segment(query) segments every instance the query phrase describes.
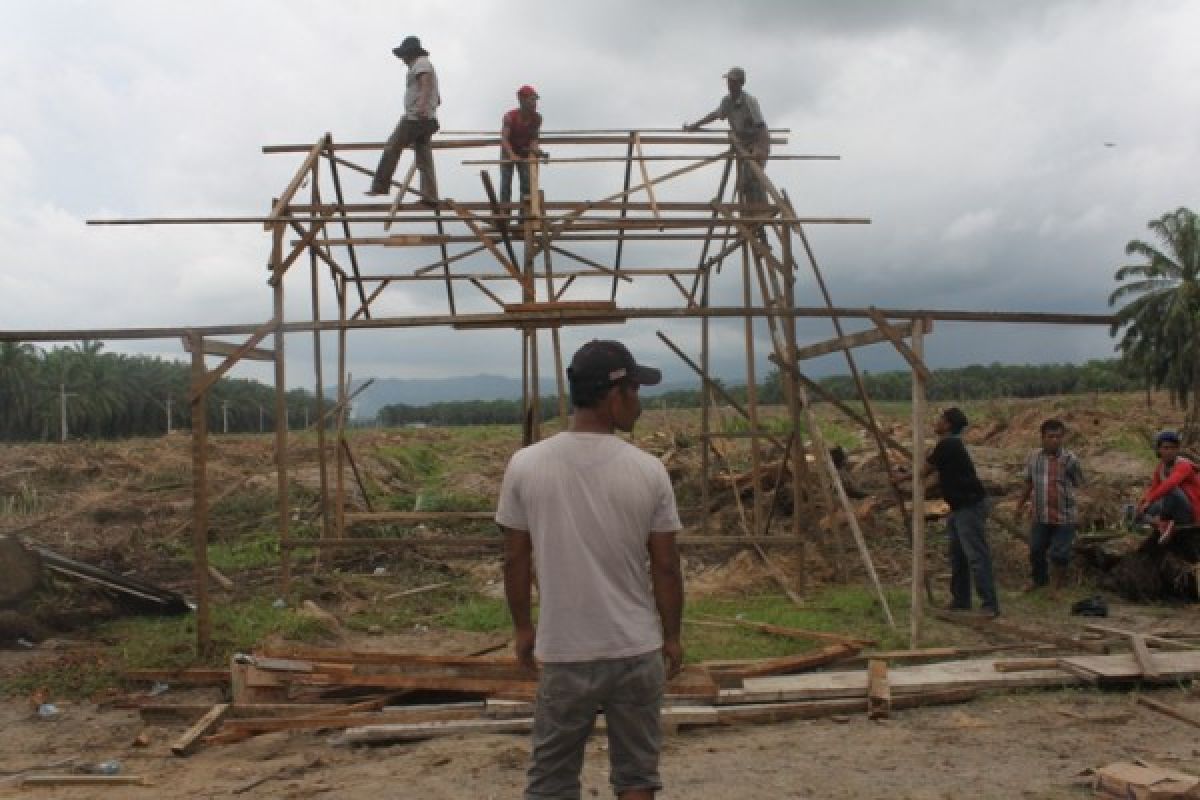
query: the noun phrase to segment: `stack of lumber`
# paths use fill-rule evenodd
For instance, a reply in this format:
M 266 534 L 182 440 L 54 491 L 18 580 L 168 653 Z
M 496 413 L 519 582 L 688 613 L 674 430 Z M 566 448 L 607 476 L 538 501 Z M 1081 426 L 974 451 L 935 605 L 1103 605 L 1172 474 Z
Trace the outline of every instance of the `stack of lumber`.
M 187 755 L 203 744 L 225 744 L 276 731 L 341 731 L 337 741 L 348 744 L 395 742 L 474 732 L 524 733 L 531 729 L 537 676 L 522 670 L 512 657 L 491 655 L 446 656 L 411 653 L 350 651 L 299 646 L 273 647 L 233 659 L 230 670 L 186 670 L 173 673 L 137 673 L 141 679 L 201 683 L 226 682 L 231 688 L 232 702 L 206 706 L 175 706 L 145 698 L 135 704 L 146 718 L 172 713 L 195 722 L 171 747 L 177 755 Z M 909 661 L 967 654 L 967 649 L 946 648 L 908 651 L 865 651 L 868 641 L 829 632 L 809 631 L 738 620 L 708 622 L 752 627 L 774 635 L 819 640 L 820 648 L 799 655 L 768 659 L 713 662 L 688 667 L 668 684 L 663 714 L 663 727 L 669 731 L 698 726 L 733 725 L 856 714 L 883 720 L 895 710 L 968 701 L 981 691 L 1065 687 L 1088 683 L 1105 685 L 1174 682 L 1200 677 L 1200 650 L 1150 652 L 1149 645 L 1181 646 L 1177 641 L 1110 628 L 1099 632 L 1129 637 L 1131 653 L 1068 655 L 1051 658 L 962 658 L 914 664 Z M 854 669 L 814 672 L 837 662 L 856 665 Z M 1045 643 L 1024 648 L 1044 653 Z

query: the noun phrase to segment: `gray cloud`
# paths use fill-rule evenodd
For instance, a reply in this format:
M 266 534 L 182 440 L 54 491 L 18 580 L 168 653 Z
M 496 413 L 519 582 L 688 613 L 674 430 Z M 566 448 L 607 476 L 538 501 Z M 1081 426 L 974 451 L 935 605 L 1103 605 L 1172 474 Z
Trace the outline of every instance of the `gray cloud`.
M 1200 11 L 1191 3 L 1061 2 L 841 2 L 526 4 L 518 10 L 483 1 L 411 7 L 363 0 L 332 7 L 314 2 L 210 3 L 16 4 L 0 35 L 0 235 L 6 243 L 0 270 L 6 329 L 260 322 L 271 314 L 263 267 L 269 243 L 257 227 L 86 228 L 86 217 L 261 214 L 289 179 L 298 159 L 258 153 L 264 142 L 311 142 L 328 130 L 339 140 L 380 140 L 393 126 L 402 93 L 403 67 L 388 51 L 406 33 L 420 34 L 434 55 L 446 100 L 441 117 L 444 129 L 494 129 L 519 83 L 537 84 L 549 128 L 674 127 L 713 108 L 723 92 L 720 74 L 733 62 L 743 65 L 772 125 L 791 129 L 790 143 L 776 152 L 840 154 L 839 162 L 774 162 L 769 169 L 803 216 L 870 216 L 870 226 L 810 226 L 809 234 L 838 304 L 1102 312 L 1127 239 L 1143 236 L 1145 221 L 1182 204 L 1196 205 L 1194 177 L 1200 170 L 1200 88 L 1178 77 L 1197 74 L 1200 58 L 1191 39 Z M 417 377 L 519 370 L 516 335 L 436 331 L 354 335 L 354 374 Z M 935 365 L 997 360 L 1069 360 L 1109 354 L 1112 344 L 1103 330 L 946 327 L 928 339 L 929 358 Z M 585 166 L 547 169 L 544 187 L 551 198 L 594 198 L 619 190 L 620 168 Z M 593 335 L 626 335 L 666 367 L 680 370 L 652 333 L 666 328 L 694 353 L 699 346 L 696 324 L 648 324 L 564 332 L 569 347 Z M 378 313 L 430 313 L 445 310 L 445 288 L 431 282 L 387 293 Z M 442 153 L 438 163 L 445 194 L 479 197 L 478 169 L 457 162 L 490 154 Z M 698 247 L 636 245 L 626 249 L 627 265 L 695 264 Z M 363 256 L 367 270 L 393 273 L 430 260 L 397 247 Z M 677 290 L 661 280 L 621 291 L 622 306 L 678 302 Z M 662 189 L 661 197 L 712 197 L 720 173 L 709 170 Z M 289 376 L 311 384 L 311 340 L 291 336 Z M 307 263 L 289 278 L 288 317 L 308 313 Z M 736 370 L 741 333 L 730 323 L 720 325 L 722 370 Z M 736 276 L 726 273 L 713 283 L 717 302 L 739 302 Z M 820 304 L 811 279 L 802 269 L 796 302 Z M 606 296 L 607 284 L 598 280 L 572 291 L 571 298 Z M 483 309 L 491 302 L 462 286 L 460 307 Z M 882 347 L 864 354 L 864 363 L 901 365 Z M 613 248 L 579 245 L 581 255 L 608 261 Z M 177 355 L 174 342 L 120 346 Z M 828 336 L 828 322 L 802 325 L 808 338 Z M 463 264 L 464 269 L 495 270 L 486 257 Z M 357 196 L 364 180 L 347 176 L 347 190 Z M 336 313 L 326 291 L 323 315 Z

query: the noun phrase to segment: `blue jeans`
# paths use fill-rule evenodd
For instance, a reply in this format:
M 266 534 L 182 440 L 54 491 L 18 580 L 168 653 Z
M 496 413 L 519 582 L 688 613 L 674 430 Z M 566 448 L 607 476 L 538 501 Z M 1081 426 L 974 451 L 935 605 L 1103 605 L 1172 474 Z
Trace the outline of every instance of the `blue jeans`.
M 512 189 L 514 166 L 518 174 L 521 196 L 524 197 L 530 194 L 530 175 L 529 164 L 523 160 L 518 162 L 506 161 L 500 165 L 501 184 L 500 193 L 500 202 L 505 203 L 511 202 L 512 196 Z
M 972 607 L 971 592 L 973 582 L 984 610 L 998 612 L 999 606 L 995 588 L 990 550 L 985 528 L 989 509 L 989 502 L 986 498 L 975 504 L 951 511 L 947 519 L 947 531 L 949 538 L 949 553 L 951 568 L 951 585 L 952 607 L 958 609 L 968 609 Z
M 1184 491 L 1176 487 L 1162 497 L 1147 506 L 1145 514 L 1151 517 L 1160 517 L 1172 520 L 1180 527 L 1193 525 L 1195 520 L 1195 513 L 1190 500 Z
M 1055 564 L 1065 568 L 1068 564 L 1075 531 L 1074 524 L 1055 524 L 1035 522 L 1031 527 L 1030 542 L 1030 560 L 1032 571 L 1032 579 L 1035 586 L 1045 586 L 1048 582 L 1048 569 L 1047 558 Z

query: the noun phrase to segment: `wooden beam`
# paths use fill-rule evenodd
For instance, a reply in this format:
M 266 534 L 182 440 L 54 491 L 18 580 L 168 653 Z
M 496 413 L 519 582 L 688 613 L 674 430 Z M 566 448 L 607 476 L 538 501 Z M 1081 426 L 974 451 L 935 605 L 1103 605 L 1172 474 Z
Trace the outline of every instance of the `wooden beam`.
M 880 329 L 870 329 L 831 339 L 796 349 L 796 361 L 809 359 L 836 352 L 841 352 L 847 348 L 856 348 L 888 341 L 888 337 Z M 893 327 L 900 335 L 907 337 L 911 335 L 913 322 L 909 321 Z
M 1189 714 L 1174 707 L 1151 698 L 1142 693 L 1138 693 L 1135 697 L 1137 703 L 1165 715 L 1188 724 L 1194 727 L 1200 728 L 1200 718 Z
M 233 349 L 222 363 L 215 368 L 204 373 L 202 380 L 192 387 L 190 399 L 207 392 L 229 371 L 248 353 L 256 349 L 256 346 L 278 327 L 278 320 L 273 318 L 257 328 L 251 336 L 242 344 Z M 197 354 L 189 348 L 196 346 L 195 342 L 188 348 L 195 360 Z M 203 343 L 204 339 L 199 339 L 200 344 L 207 352 L 207 345 Z M 201 368 L 203 369 L 203 353 L 199 354 Z M 276 360 L 272 351 L 272 361 Z
M 1147 645 L 1145 635 L 1136 634 L 1130 637 L 1131 649 L 1144 677 L 1149 680 L 1159 680 L 1162 676 Z
M 213 355 L 230 356 L 239 351 L 240 345 L 209 339 L 204 339 L 205 355 Z M 252 348 L 240 355 L 240 357 L 251 360 L 274 361 L 274 353 L 270 350 L 259 348 Z M 191 340 L 184 336 L 182 340 L 184 352 L 191 353 Z
M 174 755 L 181 757 L 189 755 L 193 752 L 199 743 L 201 738 L 207 735 L 219 725 L 230 710 L 230 704 L 223 703 L 212 706 L 209 712 L 194 724 L 172 744 L 171 750 Z
M 75 787 L 86 786 L 90 787 L 111 786 L 138 786 L 150 784 L 145 776 L 137 775 L 31 775 L 21 778 L 21 786 L 39 787 Z
M 891 704 L 891 694 L 888 682 L 888 662 L 881 659 L 871 659 L 868 664 L 867 701 L 867 715 L 870 720 L 886 719 L 890 716 Z
M 875 307 L 871 305 L 868 309 L 868 314 L 879 330 L 890 340 L 897 350 L 909 363 L 925 382 L 932 380 L 932 374 L 924 363 L 922 358 L 913 351 L 904 340 L 900 332 L 892 326 Z
M 315 165 L 323 150 L 332 150 L 331 134 L 327 133 L 314 144 L 306 148 L 309 152 L 295 175 L 279 198 L 274 202 L 270 214 L 272 218 L 283 216 L 283 212 L 301 186 L 313 171 Z M 270 230 L 274 222 L 264 222 L 264 230 Z
M 0 342 L 36 342 L 98 340 L 140 340 L 177 339 L 193 331 L 205 337 L 254 334 L 259 328 L 259 323 L 236 323 L 224 325 L 114 328 L 93 328 L 34 330 L 0 330 Z M 624 308 L 622 314 L 629 319 L 696 319 L 742 317 L 748 314 L 757 317 L 808 318 L 868 318 L 867 309 L 847 307 L 742 308 L 722 306 L 711 307 L 660 307 Z M 881 309 L 888 318 L 925 319 L 953 322 L 1103 326 L 1109 327 L 1115 319 L 1112 315 L 1026 312 L 998 312 L 922 309 Z M 285 333 L 308 332 L 315 330 L 341 330 L 407 328 L 456 325 L 464 321 L 482 322 L 501 319 L 496 313 L 488 314 L 430 315 L 340 321 L 328 320 L 317 323 L 300 321 L 286 322 L 281 326 Z M 532 312 L 523 321 L 536 321 L 542 317 Z

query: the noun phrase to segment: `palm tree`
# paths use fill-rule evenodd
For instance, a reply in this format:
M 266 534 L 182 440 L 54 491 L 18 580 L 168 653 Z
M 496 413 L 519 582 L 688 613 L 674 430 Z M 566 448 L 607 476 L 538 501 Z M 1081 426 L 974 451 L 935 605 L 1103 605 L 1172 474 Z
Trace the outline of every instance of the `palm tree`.
M 1132 240 L 1126 246 L 1127 255 L 1143 257 L 1147 263 L 1122 266 L 1116 271 L 1115 280 L 1123 283 L 1109 297 L 1110 307 L 1125 302 L 1118 311 L 1110 332 L 1114 337 L 1124 327 L 1124 332 L 1117 346 L 1123 357 L 1143 373 L 1155 387 L 1167 387 L 1188 410 L 1184 430 L 1185 445 L 1200 444 L 1200 220 L 1192 210 L 1182 207 L 1149 222 L 1148 227 L 1162 244 L 1162 249 L 1140 240 Z

